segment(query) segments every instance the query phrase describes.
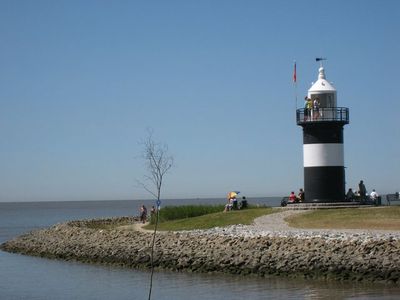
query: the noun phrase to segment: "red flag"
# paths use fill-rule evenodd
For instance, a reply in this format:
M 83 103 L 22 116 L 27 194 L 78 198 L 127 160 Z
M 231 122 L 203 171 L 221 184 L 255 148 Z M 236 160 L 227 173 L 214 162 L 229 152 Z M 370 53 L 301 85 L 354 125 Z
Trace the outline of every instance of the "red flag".
M 293 80 L 294 83 L 298 82 L 297 81 L 296 66 L 296 61 L 294 64 Z

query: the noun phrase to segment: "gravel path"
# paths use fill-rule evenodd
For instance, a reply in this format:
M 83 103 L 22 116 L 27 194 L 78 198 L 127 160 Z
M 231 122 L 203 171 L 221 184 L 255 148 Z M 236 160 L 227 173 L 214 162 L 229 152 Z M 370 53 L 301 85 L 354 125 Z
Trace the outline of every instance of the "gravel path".
M 282 231 L 299 230 L 288 226 L 287 222 L 284 219 L 290 216 L 302 213 L 306 213 L 306 211 L 300 210 L 286 210 L 282 212 L 279 212 L 267 215 L 257 218 L 254 220 L 254 224 L 252 226 L 256 227 L 260 229 L 271 231 Z

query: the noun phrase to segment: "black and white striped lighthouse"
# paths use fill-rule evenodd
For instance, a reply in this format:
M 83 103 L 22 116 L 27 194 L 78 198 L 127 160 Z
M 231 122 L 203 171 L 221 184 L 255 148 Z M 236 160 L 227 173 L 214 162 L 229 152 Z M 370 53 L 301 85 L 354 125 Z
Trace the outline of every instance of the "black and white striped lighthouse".
M 337 95 L 336 90 L 330 82 L 326 81 L 324 67 L 319 67 L 319 74 L 318 79 L 308 91 L 308 102 L 305 98 L 305 107 L 296 110 L 297 125 L 302 126 L 303 132 L 304 183 L 305 202 L 340 202 L 344 200 L 345 196 L 345 174 L 344 161 L 343 126 L 349 123 L 349 112 L 348 108 L 342 107 L 337 107 Z

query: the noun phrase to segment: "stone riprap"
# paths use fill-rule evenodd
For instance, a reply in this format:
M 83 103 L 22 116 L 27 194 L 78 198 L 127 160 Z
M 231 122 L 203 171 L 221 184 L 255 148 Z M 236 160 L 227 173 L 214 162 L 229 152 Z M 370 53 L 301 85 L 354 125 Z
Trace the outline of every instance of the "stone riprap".
M 400 284 L 400 236 L 398 232 L 377 233 L 326 231 L 284 230 L 266 229 L 268 224 L 259 219 L 251 226 L 238 225 L 222 228 L 181 232 L 170 232 L 157 234 L 154 252 L 154 265 L 158 268 L 180 271 L 207 272 L 219 272 L 235 274 L 253 274 L 264 276 L 271 274 L 293 276 L 300 276 L 308 278 L 324 278 L 341 280 L 378 281 Z M 47 229 L 33 231 L 2 244 L 2 250 L 44 257 L 93 263 L 113 264 L 136 268 L 150 268 L 150 260 L 152 233 L 120 229 L 108 229 L 119 224 L 124 225 L 137 222 L 137 219 L 128 217 L 103 220 L 75 221 L 56 225 Z

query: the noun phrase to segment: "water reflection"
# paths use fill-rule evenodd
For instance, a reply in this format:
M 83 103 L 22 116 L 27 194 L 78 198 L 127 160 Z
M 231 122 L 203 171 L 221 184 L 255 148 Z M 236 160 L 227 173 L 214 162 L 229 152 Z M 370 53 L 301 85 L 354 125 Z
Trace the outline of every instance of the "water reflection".
M 5 299 L 147 299 L 150 272 L 110 266 L 91 265 L 72 262 L 58 261 L 0 252 L 0 289 Z M 238 276 L 218 274 L 201 274 L 158 271 L 154 276 L 153 299 L 214 299 L 218 300 L 235 299 L 394 299 L 400 299 L 400 288 L 388 285 L 346 282 L 346 283 L 276 277 L 261 278 L 253 276 Z

